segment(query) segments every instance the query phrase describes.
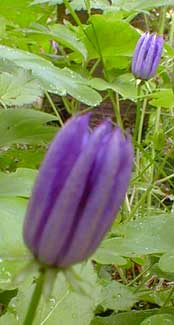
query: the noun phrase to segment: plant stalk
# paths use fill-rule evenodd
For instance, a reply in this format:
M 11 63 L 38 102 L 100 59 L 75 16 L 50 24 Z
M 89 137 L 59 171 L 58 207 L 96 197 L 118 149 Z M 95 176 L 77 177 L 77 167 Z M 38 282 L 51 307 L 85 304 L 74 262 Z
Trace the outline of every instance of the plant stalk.
M 39 277 L 37 278 L 35 287 L 30 303 L 25 319 L 23 323 L 23 325 L 32 325 L 36 315 L 37 309 L 39 305 L 40 300 L 42 295 L 44 284 L 45 274 L 45 270 L 41 270 L 40 273 Z

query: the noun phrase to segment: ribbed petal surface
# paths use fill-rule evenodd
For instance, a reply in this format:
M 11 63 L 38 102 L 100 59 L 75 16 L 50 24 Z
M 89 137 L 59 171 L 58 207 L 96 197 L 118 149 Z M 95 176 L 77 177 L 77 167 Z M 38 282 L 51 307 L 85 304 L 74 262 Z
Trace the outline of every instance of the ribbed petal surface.
M 66 249 L 62 251 L 57 260 L 57 264 L 63 267 L 67 267 L 72 264 L 79 262 L 88 257 L 93 253 L 103 238 L 107 230 L 109 229 L 124 198 L 130 178 L 133 160 L 133 151 L 132 146 L 129 140 L 125 140 L 119 128 L 112 134 L 105 147 L 102 167 L 96 178 L 94 185 L 90 190 L 90 194 L 82 211 L 79 211 L 80 217 L 79 222 L 71 239 L 69 244 Z
M 155 49 L 154 58 L 153 58 L 151 70 L 149 75 L 151 79 L 152 75 L 153 77 L 155 73 L 161 58 L 163 47 L 163 45 L 164 41 L 162 36 L 158 36 L 156 41 L 156 45 Z
M 132 60 L 132 73 L 135 74 L 136 74 L 136 66 L 139 54 L 141 47 L 144 41 L 147 37 L 147 35 L 150 35 L 146 33 L 142 35 L 138 41 L 136 46 L 134 52 Z
M 56 136 L 50 146 L 42 165 L 33 190 L 32 196 L 30 200 L 24 226 L 24 238 L 28 246 L 36 253 L 36 249 L 38 242 L 40 236 L 52 210 L 59 194 L 61 191 L 82 149 L 88 140 L 89 134 L 88 126 L 89 122 L 89 114 L 73 118 L 72 118 Z
M 78 213 L 78 208 L 81 202 L 81 200 L 88 177 L 95 160 L 96 153 L 100 148 L 101 143 L 104 135 L 107 134 L 110 129 L 110 124 L 107 122 L 97 128 L 90 137 L 88 143 L 82 152 L 72 169 L 71 173 L 68 178 L 66 183 L 59 196 L 55 205 L 50 214 L 48 221 L 44 226 L 44 230 L 41 237 L 39 241 L 37 256 L 39 257 L 39 260 L 51 265 L 55 265 L 57 259 L 63 247 L 66 245 L 70 235 L 77 221 Z
M 27 245 L 34 255 L 41 262 L 47 265 L 65 268 L 75 263 L 82 261 L 91 255 L 97 247 L 112 223 L 124 198 L 130 178 L 133 161 L 133 150 L 131 142 L 129 138 L 125 138 L 119 128 L 112 129 L 110 121 L 106 121 L 90 133 L 88 129 L 89 121 L 89 115 L 78 116 L 70 120 L 55 138 L 50 146 L 45 158 L 40 169 L 28 208 L 24 225 L 24 239 Z
M 132 73 L 137 77 L 141 79 L 147 80 L 154 76 L 155 73 L 161 58 L 163 46 L 163 40 L 162 36 L 158 36 L 154 34 L 150 35 L 149 33 L 144 33 L 139 40 L 135 49 L 132 61 Z

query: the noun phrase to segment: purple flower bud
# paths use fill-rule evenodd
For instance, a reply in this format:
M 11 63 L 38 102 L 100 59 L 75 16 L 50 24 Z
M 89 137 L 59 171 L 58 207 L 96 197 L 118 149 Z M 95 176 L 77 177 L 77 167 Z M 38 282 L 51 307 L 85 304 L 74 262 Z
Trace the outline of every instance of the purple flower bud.
M 129 137 L 124 137 L 120 129 L 116 128 L 112 129 L 110 121 L 105 121 L 92 132 L 89 131 L 89 114 L 71 118 L 57 135 L 50 146 L 39 172 L 28 207 L 24 225 L 24 240 L 27 246 L 38 260 L 45 264 L 65 268 L 75 263 L 82 261 L 91 255 L 96 249 L 111 225 L 117 213 L 124 198 L 130 178 L 133 162 L 133 148 Z
M 161 58 L 163 47 L 163 37 L 155 34 L 144 33 L 140 38 L 137 43 L 133 56 L 132 63 L 132 72 L 136 77 L 144 80 L 148 80 L 154 76 L 159 63 Z

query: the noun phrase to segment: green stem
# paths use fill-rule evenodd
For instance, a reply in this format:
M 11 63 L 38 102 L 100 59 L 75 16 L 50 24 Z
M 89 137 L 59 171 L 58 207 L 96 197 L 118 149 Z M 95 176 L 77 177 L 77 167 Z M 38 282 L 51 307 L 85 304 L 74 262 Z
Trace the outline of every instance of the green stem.
M 161 108 L 162 107 L 158 107 L 157 110 L 156 117 L 155 128 L 154 132 L 157 133 L 159 129 L 160 120 Z M 147 199 L 147 208 L 148 214 L 150 213 L 150 209 L 152 200 L 152 192 L 151 190 L 148 194 Z M 153 184 L 154 172 L 154 163 L 153 163 L 151 167 L 150 168 L 150 182 L 151 186 Z M 152 156 L 153 162 L 155 159 L 156 154 L 154 144 L 154 142 L 152 145 Z
M 123 125 L 121 116 L 120 112 L 119 99 L 117 93 L 116 96 L 116 101 L 114 97 L 113 91 L 109 90 L 108 93 L 109 91 L 109 96 L 111 100 L 113 107 L 116 119 L 116 121 L 119 127 L 123 130 Z
M 136 160 L 136 166 L 138 174 L 139 174 L 140 164 L 140 148 L 142 136 L 143 124 L 144 122 L 145 112 L 147 104 L 147 99 L 145 99 L 143 103 L 142 110 L 139 122 L 138 137 L 137 141 L 138 147 L 137 145 Z
M 135 128 L 134 133 L 134 138 L 133 136 L 134 143 L 136 143 L 139 126 L 141 113 L 140 109 L 141 103 L 141 102 L 139 98 L 140 97 L 141 85 L 141 81 L 137 86 L 137 99 L 136 114 Z
M 52 101 L 51 97 L 47 91 L 45 91 L 45 94 L 54 112 L 57 117 L 59 122 L 62 127 L 64 124 L 59 113 L 58 112 L 55 106 L 53 101 Z
M 170 300 L 174 292 L 174 287 L 172 287 L 169 293 L 169 294 L 166 299 L 161 309 L 163 310 L 168 304 L 168 303 Z
M 135 215 L 138 209 L 139 209 L 146 199 L 147 195 L 148 192 L 149 194 L 149 190 L 150 192 L 152 188 L 151 184 L 146 191 L 147 192 L 145 192 L 141 195 L 140 199 L 137 200 L 137 202 L 131 211 L 128 218 L 127 217 L 126 222 L 128 222 L 135 217 Z
M 95 44 L 93 44 L 93 43 L 88 35 L 85 30 L 82 23 L 81 22 L 78 16 L 75 11 L 71 5 L 68 0 L 63 0 L 65 6 L 69 11 L 74 20 L 79 27 L 82 33 L 86 36 L 88 40 L 92 45 L 95 50 L 96 50 Z
M 130 282 L 129 283 L 127 286 L 130 286 L 137 282 L 137 280 L 139 280 L 145 273 L 146 275 L 146 273 L 154 264 L 154 262 L 152 263 L 145 269 L 135 278 Z
M 40 274 L 37 280 L 36 279 L 36 284 L 31 300 L 27 313 L 25 319 L 23 323 L 23 325 L 32 325 L 35 317 L 36 315 L 37 308 L 39 304 L 41 297 L 43 289 L 44 284 L 44 280 L 45 272 L 43 269 L 41 272 L 40 270 Z
M 171 24 L 169 32 L 169 42 L 171 46 L 173 45 L 174 33 L 174 13 L 172 13 Z
M 73 110 L 71 105 L 67 97 L 63 96 L 62 95 L 62 100 L 65 107 L 68 113 L 72 115 L 73 114 Z
M 78 16 L 70 4 L 68 0 L 63 0 L 65 6 L 69 11 L 71 15 L 76 23 L 80 28 L 83 33 L 84 33 L 83 25 L 82 24 Z
M 166 181 L 172 179 L 170 178 L 174 178 L 174 173 L 170 175 L 156 181 L 155 184 L 158 185 L 161 183 L 166 182 Z
M 164 32 L 165 24 L 166 16 L 167 6 L 161 8 L 160 19 L 159 30 L 159 34 L 163 34 Z
M 149 25 L 148 17 L 147 13 L 144 13 L 144 19 L 146 27 L 146 31 L 149 31 L 150 30 Z

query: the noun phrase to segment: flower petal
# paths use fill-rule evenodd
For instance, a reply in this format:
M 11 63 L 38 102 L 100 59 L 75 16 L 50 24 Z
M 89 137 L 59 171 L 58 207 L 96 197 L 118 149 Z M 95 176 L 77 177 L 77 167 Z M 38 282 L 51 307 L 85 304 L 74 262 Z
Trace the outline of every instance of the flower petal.
M 89 135 L 88 125 L 89 121 L 89 114 L 73 118 L 72 118 L 56 136 L 50 146 L 42 165 L 33 190 L 32 196 L 30 200 L 24 226 L 24 238 L 26 239 L 27 245 L 35 249 L 37 244 L 39 235 L 42 231 L 44 225 L 47 221 L 57 199 L 57 197 L 60 193 L 73 167 L 88 139 Z
M 122 150 L 124 151 L 123 145 L 125 141 L 119 128 L 113 134 L 110 140 L 108 141 L 105 152 L 105 159 L 103 162 L 102 168 L 88 198 L 86 206 L 82 214 L 78 225 L 75 230 L 74 236 L 70 239 L 70 244 L 66 251 L 63 251 L 57 260 L 57 265 L 64 267 L 80 261 L 92 254 L 94 250 L 97 246 L 105 233 L 111 225 L 115 217 L 115 213 L 119 208 L 125 194 L 128 183 L 130 176 L 131 169 L 128 168 L 125 181 L 123 175 L 120 169 L 123 162 Z M 118 199 L 113 203 L 112 190 L 116 188 L 117 192 L 113 194 L 116 198 L 118 194 Z M 132 166 L 132 159 L 133 161 L 132 151 L 128 148 L 131 153 L 131 157 L 129 157 Z M 118 186 L 114 185 L 118 178 Z M 108 209 L 109 203 L 113 204 Z M 127 168 L 123 168 L 124 173 Z M 121 179 L 123 176 L 123 185 Z
M 148 34 L 149 33 L 144 33 L 140 38 L 138 41 L 134 51 L 132 61 L 132 65 L 131 70 L 132 68 L 132 73 L 136 75 L 136 65 L 140 50 L 143 43 Z
M 52 210 L 48 219 L 47 224 L 44 224 L 44 229 L 42 235 L 39 240 L 38 249 L 37 255 L 38 255 L 40 261 L 45 261 L 49 264 L 53 265 L 57 262 L 57 257 L 63 248 L 66 244 L 74 224 L 77 220 L 77 213 L 81 198 L 92 166 L 95 160 L 97 150 L 99 149 L 103 136 L 109 132 L 110 132 L 110 125 L 108 121 L 97 128 L 90 137 L 88 143 L 82 152 L 75 164 L 70 174 L 64 187 L 59 196 L 57 201 Z

